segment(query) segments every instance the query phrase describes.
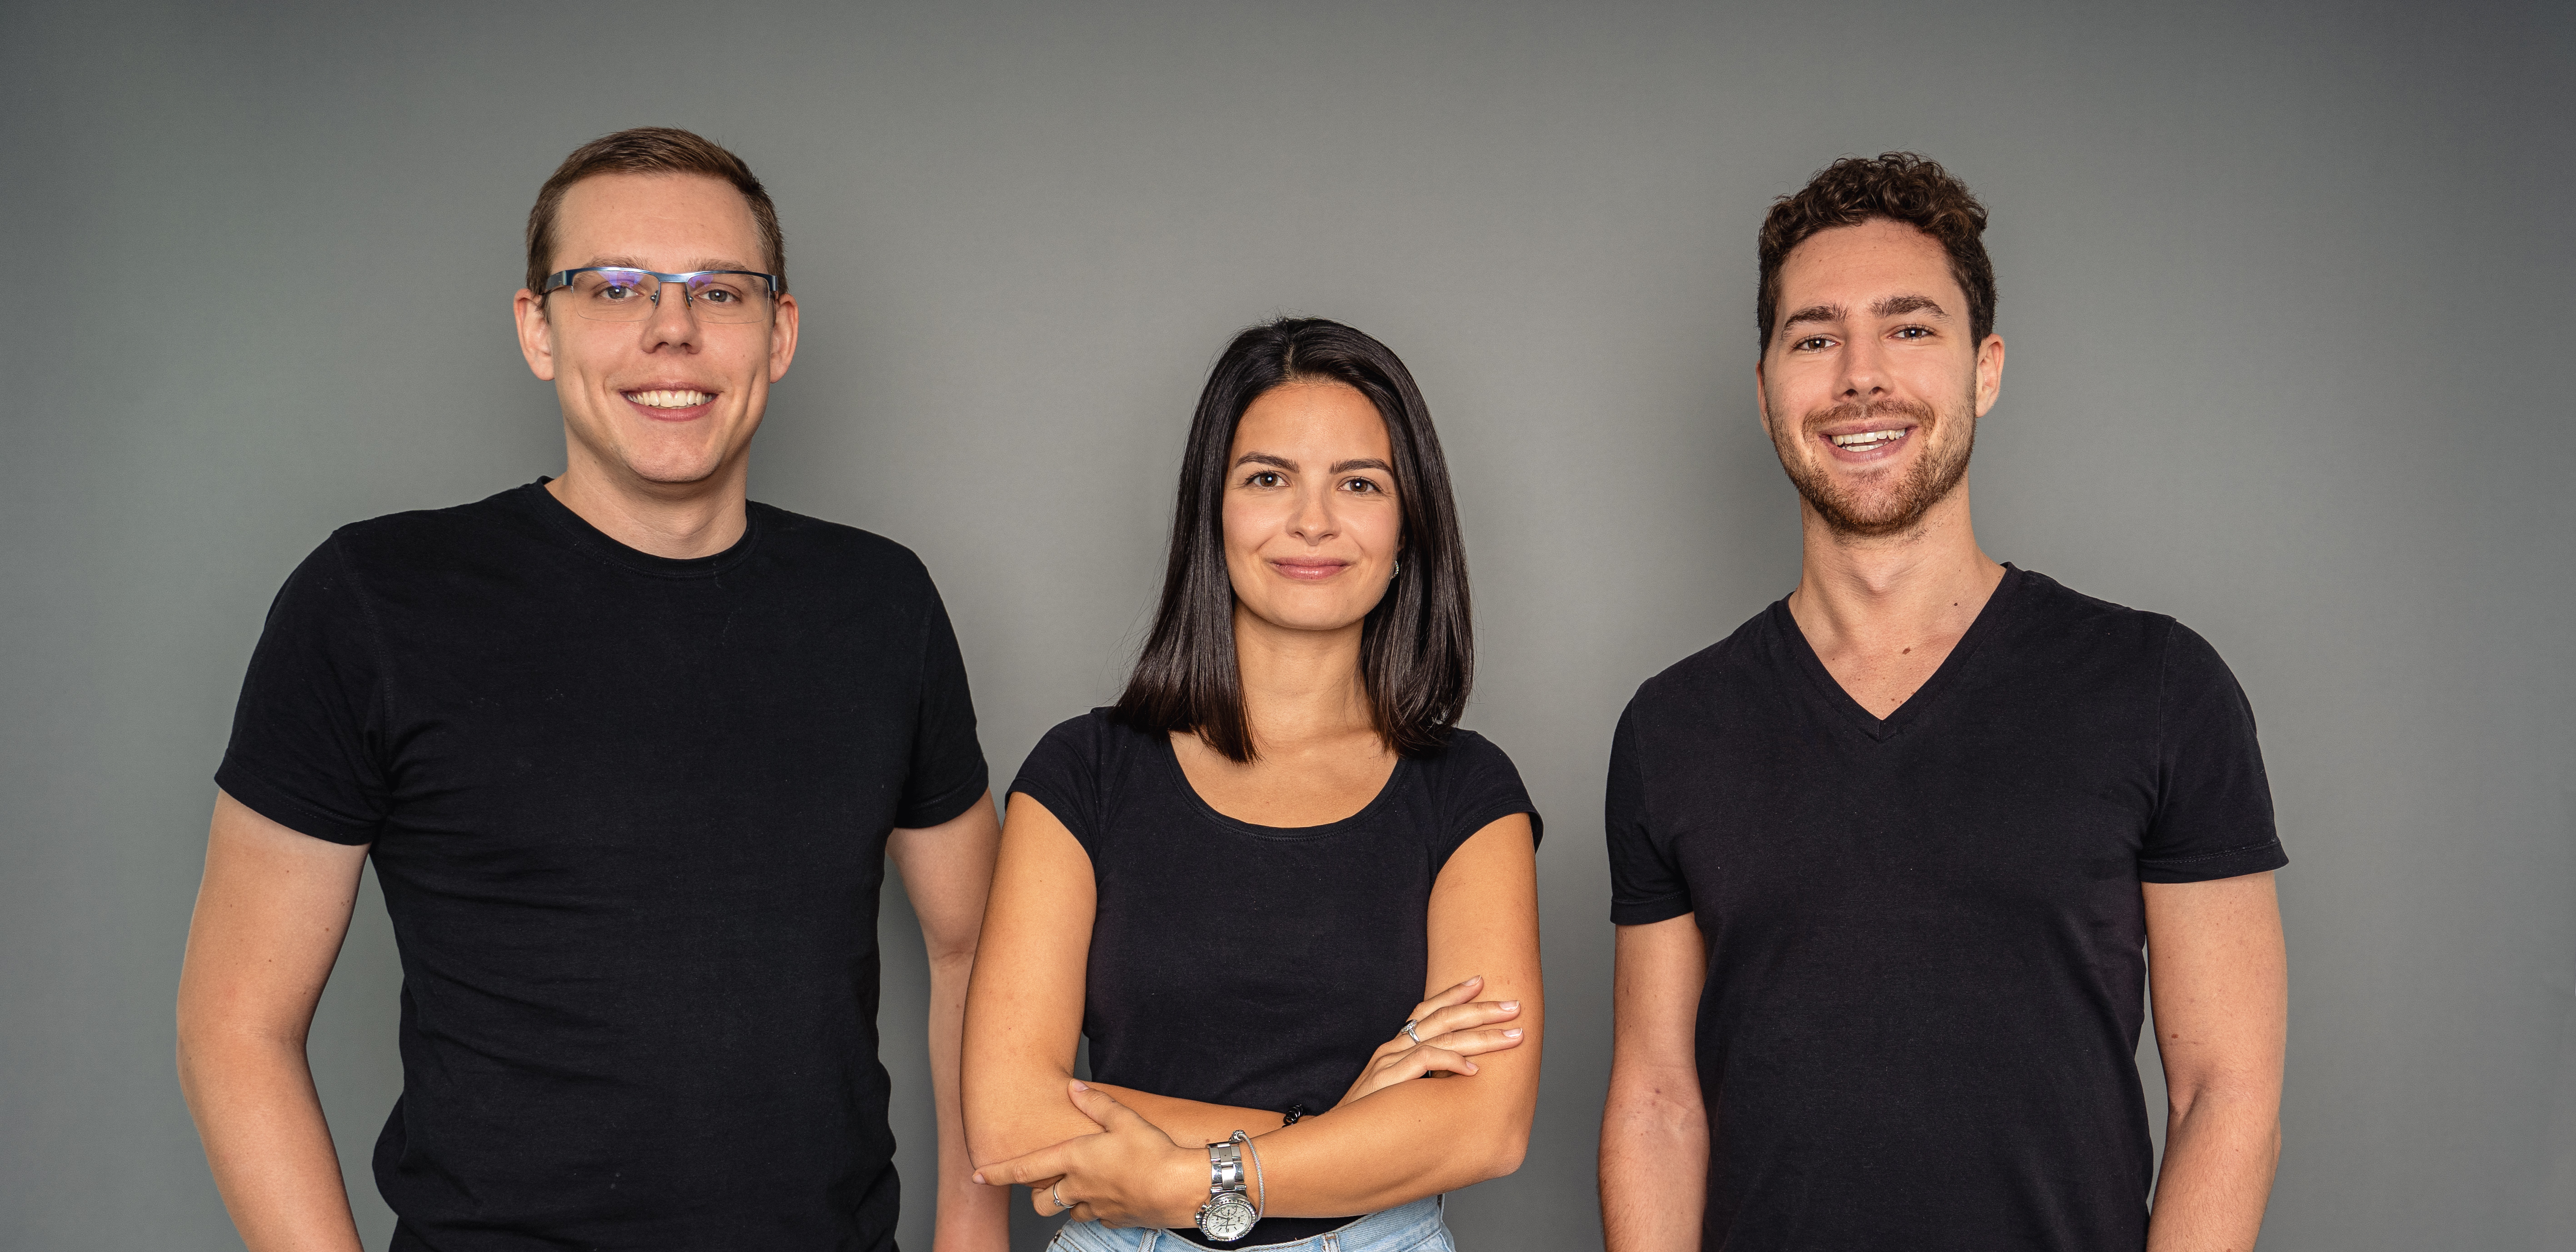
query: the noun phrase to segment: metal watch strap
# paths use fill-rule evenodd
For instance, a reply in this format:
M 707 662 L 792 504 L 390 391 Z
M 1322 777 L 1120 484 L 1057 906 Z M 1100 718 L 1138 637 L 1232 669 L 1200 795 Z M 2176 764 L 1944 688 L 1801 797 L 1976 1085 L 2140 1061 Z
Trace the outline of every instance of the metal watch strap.
M 1246 1189 L 1241 1149 L 1235 1142 L 1228 1140 L 1208 1143 L 1211 1173 L 1210 1192 L 1211 1198 L 1227 1192 L 1243 1193 Z
M 1259 1221 L 1260 1213 L 1246 1193 L 1242 1143 L 1237 1138 L 1208 1144 L 1211 1176 L 1208 1201 L 1197 1211 L 1196 1224 L 1201 1233 L 1215 1243 L 1232 1244 L 1248 1236 Z

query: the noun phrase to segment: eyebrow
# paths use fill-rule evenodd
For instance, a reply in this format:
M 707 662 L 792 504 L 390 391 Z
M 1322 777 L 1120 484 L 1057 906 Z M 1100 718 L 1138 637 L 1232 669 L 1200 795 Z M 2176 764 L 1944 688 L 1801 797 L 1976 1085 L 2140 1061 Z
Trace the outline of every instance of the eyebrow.
M 727 259 L 702 259 L 676 272 L 684 273 L 729 270 L 763 272 L 743 262 Z M 630 256 L 595 257 L 578 268 L 607 267 L 626 268 L 657 272 L 640 260 Z
M 1807 322 L 1828 323 L 1844 320 L 1845 314 L 1840 305 L 1812 305 L 1794 312 L 1784 319 L 1781 325 L 1784 330 L 1788 327 Z
M 1243 454 L 1233 464 L 1238 467 L 1247 464 L 1263 464 L 1291 472 L 1297 472 L 1299 468 L 1295 462 L 1273 454 L 1255 451 Z M 1392 467 L 1383 460 L 1375 458 L 1359 458 L 1334 462 L 1327 473 L 1338 474 L 1357 469 L 1374 469 L 1393 474 Z
M 1940 304 L 1929 297 L 1917 294 L 1886 296 L 1869 307 L 1872 314 L 1881 317 L 1892 317 L 1914 312 L 1925 312 L 1944 317 L 1949 316 Z M 1796 310 L 1781 322 L 1782 329 L 1802 323 L 1831 323 L 1846 320 L 1847 312 L 1841 305 L 1819 304 Z

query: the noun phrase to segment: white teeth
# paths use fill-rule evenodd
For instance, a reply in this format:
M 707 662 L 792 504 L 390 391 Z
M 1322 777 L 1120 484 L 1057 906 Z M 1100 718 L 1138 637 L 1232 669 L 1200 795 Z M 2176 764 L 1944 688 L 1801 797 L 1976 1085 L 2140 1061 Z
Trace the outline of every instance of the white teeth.
M 1839 447 L 1858 450 L 1871 448 L 1903 437 L 1908 432 L 1901 430 L 1878 430 L 1831 436 L 1831 440 Z
M 680 408 L 691 407 L 708 402 L 712 398 L 708 393 L 692 390 L 652 390 L 627 393 L 629 400 L 651 407 L 666 408 Z

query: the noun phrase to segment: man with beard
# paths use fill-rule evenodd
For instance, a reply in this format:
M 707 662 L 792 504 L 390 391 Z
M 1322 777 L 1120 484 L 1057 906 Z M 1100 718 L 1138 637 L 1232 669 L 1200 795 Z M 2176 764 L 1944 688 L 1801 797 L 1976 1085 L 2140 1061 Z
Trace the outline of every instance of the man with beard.
M 2271 871 L 2284 864 L 2248 701 L 2209 644 L 2170 618 L 2097 601 L 1986 556 L 1971 531 L 1968 469 L 1976 422 L 1995 404 L 2004 360 L 1981 204 L 1935 163 L 1901 153 L 1840 160 L 1772 209 L 1761 233 L 1757 392 L 1763 424 L 1802 500 L 1803 568 L 1798 587 L 1722 641 L 1643 684 L 1616 729 L 1606 806 L 1617 937 L 1615 1060 L 1600 1153 L 1609 1252 L 1679 1249 L 2248 1249 L 2258 1233 L 2277 1155 L 2287 977 Z M 2170 1109 L 2159 1178 L 2135 1057 L 2149 972 Z

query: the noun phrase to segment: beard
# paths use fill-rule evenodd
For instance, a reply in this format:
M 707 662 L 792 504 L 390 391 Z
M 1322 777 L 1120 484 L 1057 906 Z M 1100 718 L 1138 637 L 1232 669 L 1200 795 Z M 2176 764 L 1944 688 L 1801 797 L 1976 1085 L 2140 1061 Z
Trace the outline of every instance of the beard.
M 1918 527 L 1924 515 L 1954 490 L 1965 477 L 1972 454 L 1975 421 L 1972 395 L 1954 412 L 1945 416 L 1924 403 L 1898 400 L 1841 404 L 1808 413 L 1793 432 L 1776 414 L 1771 422 L 1776 454 L 1802 498 L 1837 535 L 1872 538 L 1907 533 Z M 1864 419 L 1874 415 L 1902 416 L 1914 424 L 1908 440 L 1924 440 L 1922 450 L 1889 491 L 1858 493 L 1837 482 L 1829 469 L 1811 463 L 1800 454 L 1820 427 Z M 1956 439 L 1936 443 L 1931 437 L 1953 422 L 1961 429 Z

